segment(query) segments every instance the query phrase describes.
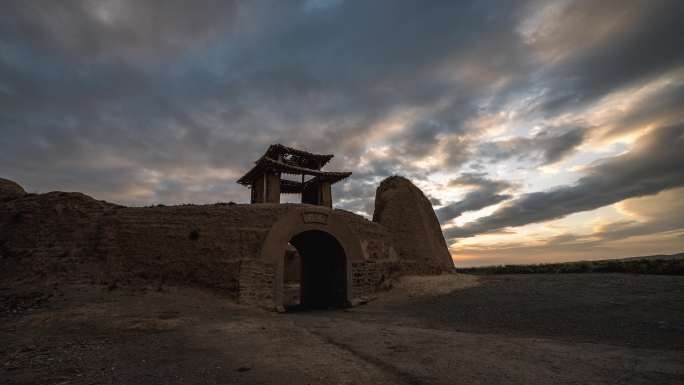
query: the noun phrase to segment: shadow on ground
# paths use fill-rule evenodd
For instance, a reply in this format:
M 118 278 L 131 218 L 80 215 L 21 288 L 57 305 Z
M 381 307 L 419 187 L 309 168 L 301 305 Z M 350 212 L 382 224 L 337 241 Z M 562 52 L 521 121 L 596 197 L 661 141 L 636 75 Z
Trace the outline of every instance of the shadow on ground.
M 543 384 L 555 383 L 630 384 L 681 384 L 684 380 L 682 332 L 684 280 L 678 277 L 617 275 L 586 275 L 514 276 L 481 277 L 475 285 L 456 285 L 450 294 L 399 296 L 400 288 L 365 306 L 344 310 L 278 314 L 235 305 L 225 298 L 212 293 L 190 289 L 138 290 L 109 290 L 96 286 L 59 287 L 48 294 L 32 289 L 37 294 L 20 297 L 7 288 L 1 291 L 4 311 L 0 319 L 0 384 L 166 384 L 171 383 L 204 384 Z

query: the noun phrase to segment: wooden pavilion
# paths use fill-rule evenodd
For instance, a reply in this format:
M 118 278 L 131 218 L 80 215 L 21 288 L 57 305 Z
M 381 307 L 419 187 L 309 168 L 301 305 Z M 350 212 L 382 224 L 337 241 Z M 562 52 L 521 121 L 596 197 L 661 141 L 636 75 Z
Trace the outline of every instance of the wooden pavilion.
M 331 185 L 346 178 L 352 174 L 351 172 L 341 172 L 321 171 L 322 167 L 329 162 L 334 155 L 315 154 L 274 143 L 269 147 L 264 155 L 255 162 L 255 166 L 236 182 L 251 188 L 251 203 L 280 203 L 280 194 L 296 193 L 301 194 L 301 202 L 304 203 L 332 207 Z M 283 174 L 302 176 L 300 181 L 281 178 Z

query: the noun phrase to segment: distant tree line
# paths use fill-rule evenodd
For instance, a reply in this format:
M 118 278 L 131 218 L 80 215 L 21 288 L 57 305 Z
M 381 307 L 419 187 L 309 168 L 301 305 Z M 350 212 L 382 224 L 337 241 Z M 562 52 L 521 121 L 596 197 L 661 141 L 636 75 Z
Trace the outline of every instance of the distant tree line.
M 645 274 L 676 275 L 684 275 L 684 259 L 677 258 L 675 259 L 649 259 L 615 260 L 586 261 L 542 264 L 514 265 L 502 265 L 466 268 L 457 268 L 457 272 L 469 274 L 480 274 L 484 275 L 493 274 L 536 274 L 540 273 L 547 274 L 581 273 L 622 273 Z

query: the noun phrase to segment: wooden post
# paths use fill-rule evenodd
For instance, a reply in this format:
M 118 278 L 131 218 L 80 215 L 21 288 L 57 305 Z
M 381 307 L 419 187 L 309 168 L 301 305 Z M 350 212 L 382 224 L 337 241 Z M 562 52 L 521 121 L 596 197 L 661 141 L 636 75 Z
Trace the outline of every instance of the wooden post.
M 264 203 L 280 203 L 280 178 L 279 174 L 275 172 L 269 171 L 264 174 L 265 184 Z
M 306 199 L 305 198 L 304 184 L 305 178 L 304 174 L 302 174 L 301 179 L 301 203 L 305 203 Z
M 319 203 L 320 205 L 332 208 L 331 182 L 327 181 L 321 181 L 319 184 L 319 189 L 320 199 Z

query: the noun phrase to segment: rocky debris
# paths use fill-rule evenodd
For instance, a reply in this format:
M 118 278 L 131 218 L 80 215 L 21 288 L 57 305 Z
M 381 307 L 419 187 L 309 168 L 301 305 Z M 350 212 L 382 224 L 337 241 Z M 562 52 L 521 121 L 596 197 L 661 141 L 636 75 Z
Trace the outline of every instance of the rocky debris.
M 26 191 L 17 183 L 13 181 L 6 179 L 0 178 L 0 201 L 4 201 L 18 198 L 26 195 Z
M 382 181 L 376 192 L 373 220 L 387 227 L 392 235 L 397 253 L 404 272 L 419 274 L 433 274 L 453 271 L 454 266 L 436 215 L 429 201 L 420 189 L 407 179 L 400 176 L 392 176 Z

